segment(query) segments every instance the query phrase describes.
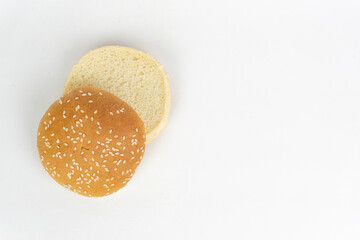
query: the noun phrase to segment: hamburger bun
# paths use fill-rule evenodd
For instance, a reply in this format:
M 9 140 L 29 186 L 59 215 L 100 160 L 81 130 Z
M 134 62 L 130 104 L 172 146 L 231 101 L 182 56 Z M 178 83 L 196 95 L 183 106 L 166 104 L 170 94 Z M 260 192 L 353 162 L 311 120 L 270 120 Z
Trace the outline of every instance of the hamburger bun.
M 171 103 L 171 97 L 169 79 L 164 69 L 157 60 L 148 54 L 132 48 L 117 46 L 106 46 L 91 51 L 81 58 L 77 64 L 73 66 L 68 76 L 65 87 L 65 94 L 75 88 L 82 86 L 94 86 L 107 91 L 113 94 L 129 104 L 139 115 L 143 121 L 145 126 L 147 143 L 157 137 L 164 128 L 168 120 Z
M 54 180 L 66 188 L 79 194 L 90 197 L 99 197 L 111 194 L 123 187 L 128 183 L 142 159 L 145 148 L 145 127 L 137 113 L 127 104 L 112 94 L 94 87 L 80 87 L 68 92 L 57 101 L 51 105 L 43 117 L 38 127 L 37 145 L 42 165 Z

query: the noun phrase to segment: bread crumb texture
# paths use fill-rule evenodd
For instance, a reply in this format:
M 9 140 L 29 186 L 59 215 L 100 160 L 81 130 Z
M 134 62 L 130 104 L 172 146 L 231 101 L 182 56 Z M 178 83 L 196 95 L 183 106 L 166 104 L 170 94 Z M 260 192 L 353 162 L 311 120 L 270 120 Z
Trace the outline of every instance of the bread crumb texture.
M 38 128 L 37 145 L 42 165 L 54 180 L 69 190 L 88 197 L 99 197 L 108 195 L 117 191 L 128 183 L 142 159 L 145 148 L 145 127 L 139 116 L 129 105 L 110 93 L 94 87 L 81 87 L 72 90 L 53 103 L 42 118 Z
M 148 54 L 132 48 L 117 46 L 107 46 L 93 50 L 80 59 L 78 63 L 74 65 L 67 79 L 64 92 L 68 92 L 75 88 L 82 86 L 94 86 L 107 91 L 118 97 L 130 105 L 138 114 L 144 123 L 146 132 L 146 143 L 151 141 L 160 134 L 167 122 L 169 115 L 171 103 L 171 97 L 169 79 L 164 69 L 157 60 Z

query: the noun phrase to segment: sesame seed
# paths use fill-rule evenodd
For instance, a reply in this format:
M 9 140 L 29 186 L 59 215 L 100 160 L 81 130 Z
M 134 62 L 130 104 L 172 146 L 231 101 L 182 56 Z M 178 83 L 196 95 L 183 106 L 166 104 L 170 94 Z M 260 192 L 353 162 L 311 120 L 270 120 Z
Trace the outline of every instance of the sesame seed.
M 99 111 L 97 110 L 95 110 L 94 113 L 95 114 Z
M 100 132 L 98 131 L 95 132 L 98 134 L 100 134 Z
M 99 95 L 103 95 L 102 92 L 99 92 Z
M 90 100 L 89 99 L 89 103 L 92 103 L 94 101 Z
M 70 101 L 70 99 L 68 99 L 67 102 L 68 104 Z
M 82 95 L 82 96 L 86 96 L 88 94 L 85 93 L 83 94 Z
M 113 115 L 113 112 L 110 112 L 110 115 Z
M 109 131 L 110 135 L 112 133 L 112 129 L 110 129 Z
M 79 98 L 80 97 L 75 97 L 75 100 L 78 100 Z
M 75 116 L 77 115 L 73 115 L 73 118 L 77 117 Z
M 51 136 L 54 136 L 56 134 L 52 133 Z
M 92 95 L 89 91 L 88 94 L 90 97 Z

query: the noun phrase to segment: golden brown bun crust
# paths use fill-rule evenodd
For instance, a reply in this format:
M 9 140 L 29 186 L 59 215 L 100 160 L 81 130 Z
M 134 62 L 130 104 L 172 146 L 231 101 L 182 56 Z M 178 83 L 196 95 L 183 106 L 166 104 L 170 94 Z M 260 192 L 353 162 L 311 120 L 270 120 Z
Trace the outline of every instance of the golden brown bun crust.
M 80 87 L 71 91 L 52 104 L 43 117 L 39 125 L 37 141 L 38 150 L 42 164 L 55 181 L 67 188 L 84 196 L 97 197 L 108 195 L 124 187 L 133 175 L 144 154 L 145 146 L 145 129 L 142 121 L 134 110 L 124 102 L 112 94 L 94 87 Z

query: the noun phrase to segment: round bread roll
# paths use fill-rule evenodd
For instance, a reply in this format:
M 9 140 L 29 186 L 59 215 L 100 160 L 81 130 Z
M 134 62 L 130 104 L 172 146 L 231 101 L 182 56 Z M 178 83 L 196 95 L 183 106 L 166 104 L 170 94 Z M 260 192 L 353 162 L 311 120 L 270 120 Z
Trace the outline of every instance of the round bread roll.
M 133 175 L 143 156 L 145 148 L 145 130 L 143 122 L 134 110 L 124 102 L 112 94 L 94 87 L 80 87 L 69 92 L 52 104 L 43 117 L 38 127 L 37 145 L 42 165 L 55 181 L 67 188 L 79 194 L 90 197 L 101 197 L 115 192 L 126 185 Z
M 73 66 L 68 76 L 65 87 L 65 92 L 68 92 L 77 87 L 84 86 L 94 86 L 107 91 L 118 97 L 127 103 L 137 112 L 144 123 L 146 131 L 146 142 L 148 143 L 158 136 L 165 126 L 168 120 L 171 103 L 171 97 L 169 79 L 164 69 L 157 60 L 148 54 L 132 48 L 116 46 L 106 46 L 91 51 L 81 58 L 77 64 Z

